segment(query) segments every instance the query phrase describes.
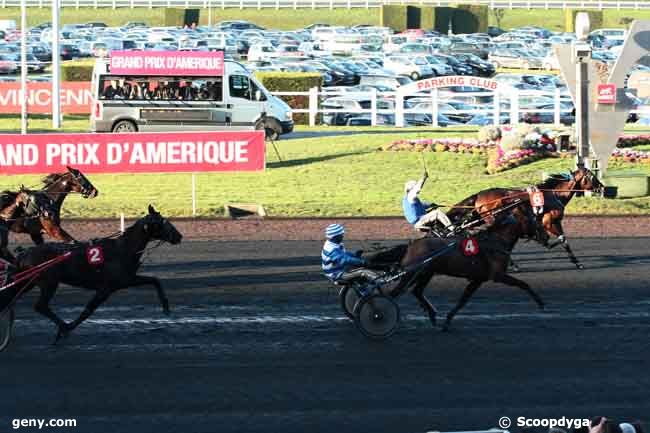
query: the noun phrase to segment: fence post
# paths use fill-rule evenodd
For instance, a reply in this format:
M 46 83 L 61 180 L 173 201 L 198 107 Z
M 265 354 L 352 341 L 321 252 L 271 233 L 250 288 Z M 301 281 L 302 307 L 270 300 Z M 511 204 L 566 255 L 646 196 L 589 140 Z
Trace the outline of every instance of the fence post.
M 431 107 L 432 125 L 433 127 L 437 127 L 439 126 L 438 121 L 438 113 L 439 109 L 438 104 L 439 99 L 438 90 L 437 88 L 433 88 L 431 92 Z
M 560 97 L 561 93 L 559 88 L 555 88 L 554 101 L 554 122 L 555 126 L 560 126 L 561 124 L 561 116 L 560 107 L 561 109 L 560 101 Z
M 196 217 L 197 198 L 196 195 L 196 174 L 192 173 L 191 179 L 192 185 L 192 217 Z
M 120 231 L 123 233 L 125 230 L 125 217 L 123 212 L 121 212 L 120 215 Z
M 258 10 L 261 10 L 262 6 L 261 4 L 261 0 L 258 0 L 257 5 Z
M 519 92 L 517 89 L 513 89 L 513 91 L 511 94 L 510 120 L 510 125 L 514 125 L 519 123 Z
M 493 105 L 494 103 L 493 112 L 493 125 L 499 127 L 500 123 L 501 112 L 500 93 L 498 89 L 494 92 L 493 99 Z
M 398 90 L 396 91 L 395 106 L 395 127 L 404 127 L 404 94 Z
M 377 90 L 376 88 L 372 88 L 371 93 L 371 126 L 376 126 L 377 124 Z
M 309 124 L 311 127 L 316 126 L 316 122 L 318 111 L 318 87 L 312 87 L 309 91 Z

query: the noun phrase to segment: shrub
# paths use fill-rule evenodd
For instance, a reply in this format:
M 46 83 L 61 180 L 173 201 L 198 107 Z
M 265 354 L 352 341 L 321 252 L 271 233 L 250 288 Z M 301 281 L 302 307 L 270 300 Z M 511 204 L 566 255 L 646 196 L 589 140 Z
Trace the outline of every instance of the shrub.
M 92 74 L 94 66 L 94 61 L 83 60 L 85 61 L 74 61 L 62 63 L 61 70 L 61 81 L 72 81 L 83 82 L 92 80 Z
M 304 92 L 313 87 L 321 87 L 322 83 L 322 75 L 315 73 L 268 72 L 256 72 L 255 75 L 262 85 L 271 92 Z M 279 96 L 294 109 L 305 109 L 309 107 L 309 96 L 297 96 Z M 302 113 L 294 115 L 294 122 L 304 124 L 308 123 L 308 115 Z
M 452 20 L 453 30 L 454 34 L 465 33 L 472 33 L 485 32 L 487 31 L 489 16 L 489 10 L 488 6 L 476 5 L 458 5 L 454 12 Z
M 434 29 L 439 32 L 443 34 L 447 34 L 449 29 L 449 25 L 452 20 L 454 8 L 450 7 L 434 7 L 433 10 L 433 17 Z
M 404 31 L 407 27 L 407 6 L 401 5 L 384 5 L 381 7 L 380 24 L 382 26 L 388 27 L 398 32 Z

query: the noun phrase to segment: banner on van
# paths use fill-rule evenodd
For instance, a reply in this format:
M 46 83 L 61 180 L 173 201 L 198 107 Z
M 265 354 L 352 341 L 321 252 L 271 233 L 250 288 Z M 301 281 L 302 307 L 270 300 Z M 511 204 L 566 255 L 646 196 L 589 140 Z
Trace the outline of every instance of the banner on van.
M 110 55 L 110 73 L 116 75 L 187 76 L 222 76 L 224 72 L 224 55 L 223 51 L 205 52 L 179 51 L 112 51 Z
M 265 169 L 265 148 L 264 131 L 232 131 L 165 133 L 93 134 L 0 134 L 0 174 L 43 174 L 62 170 L 67 164 L 88 173 L 134 173 L 257 171 Z
M 92 100 L 93 97 L 90 82 L 61 82 L 60 99 L 62 112 L 68 114 L 87 114 L 91 112 Z M 47 82 L 29 82 L 27 89 L 28 89 L 27 96 L 28 113 L 37 114 L 48 114 L 52 112 L 52 84 Z M 5 82 L 0 84 L 0 114 L 19 114 L 21 111 L 20 88 L 21 86 L 19 82 Z

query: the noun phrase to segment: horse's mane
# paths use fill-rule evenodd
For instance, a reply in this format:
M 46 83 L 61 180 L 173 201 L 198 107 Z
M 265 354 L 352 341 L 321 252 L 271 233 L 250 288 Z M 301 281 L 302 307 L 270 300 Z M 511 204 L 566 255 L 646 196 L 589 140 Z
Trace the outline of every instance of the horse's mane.
M 0 209 L 4 209 L 5 207 L 9 206 L 14 203 L 18 194 L 14 192 L 7 190 L 3 190 L 5 191 L 0 192 Z
M 551 189 L 556 187 L 559 183 L 569 181 L 571 177 L 567 174 L 552 174 L 546 179 L 541 183 L 537 185 L 538 188 Z
M 61 177 L 65 175 L 65 173 L 51 173 L 41 179 L 42 183 L 43 183 L 47 186 L 48 186 L 58 181 Z

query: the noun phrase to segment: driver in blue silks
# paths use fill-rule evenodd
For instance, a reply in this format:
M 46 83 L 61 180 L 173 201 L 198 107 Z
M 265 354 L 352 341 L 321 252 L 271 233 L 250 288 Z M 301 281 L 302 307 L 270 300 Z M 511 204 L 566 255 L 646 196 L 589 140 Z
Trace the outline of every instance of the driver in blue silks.
M 422 188 L 428 177 L 428 173 L 426 171 L 423 176 L 419 181 L 411 180 L 405 183 L 405 194 L 402 201 L 402 205 L 405 218 L 409 223 L 413 225 L 415 229 L 422 231 L 428 231 L 430 226 L 437 221 L 441 223 L 450 233 L 454 231 L 454 226 L 446 214 L 437 208 L 439 206 L 434 203 L 428 203 L 421 201 L 418 196 Z
M 343 244 L 343 239 L 345 231 L 343 226 L 339 224 L 331 224 L 325 229 L 326 241 L 324 244 L 321 255 L 323 272 L 328 279 L 335 282 L 348 282 L 357 279 L 364 279 L 368 281 L 376 280 L 380 276 L 376 272 L 361 267 L 367 265 L 367 261 L 361 258 L 362 251 L 353 254 L 346 251 Z

